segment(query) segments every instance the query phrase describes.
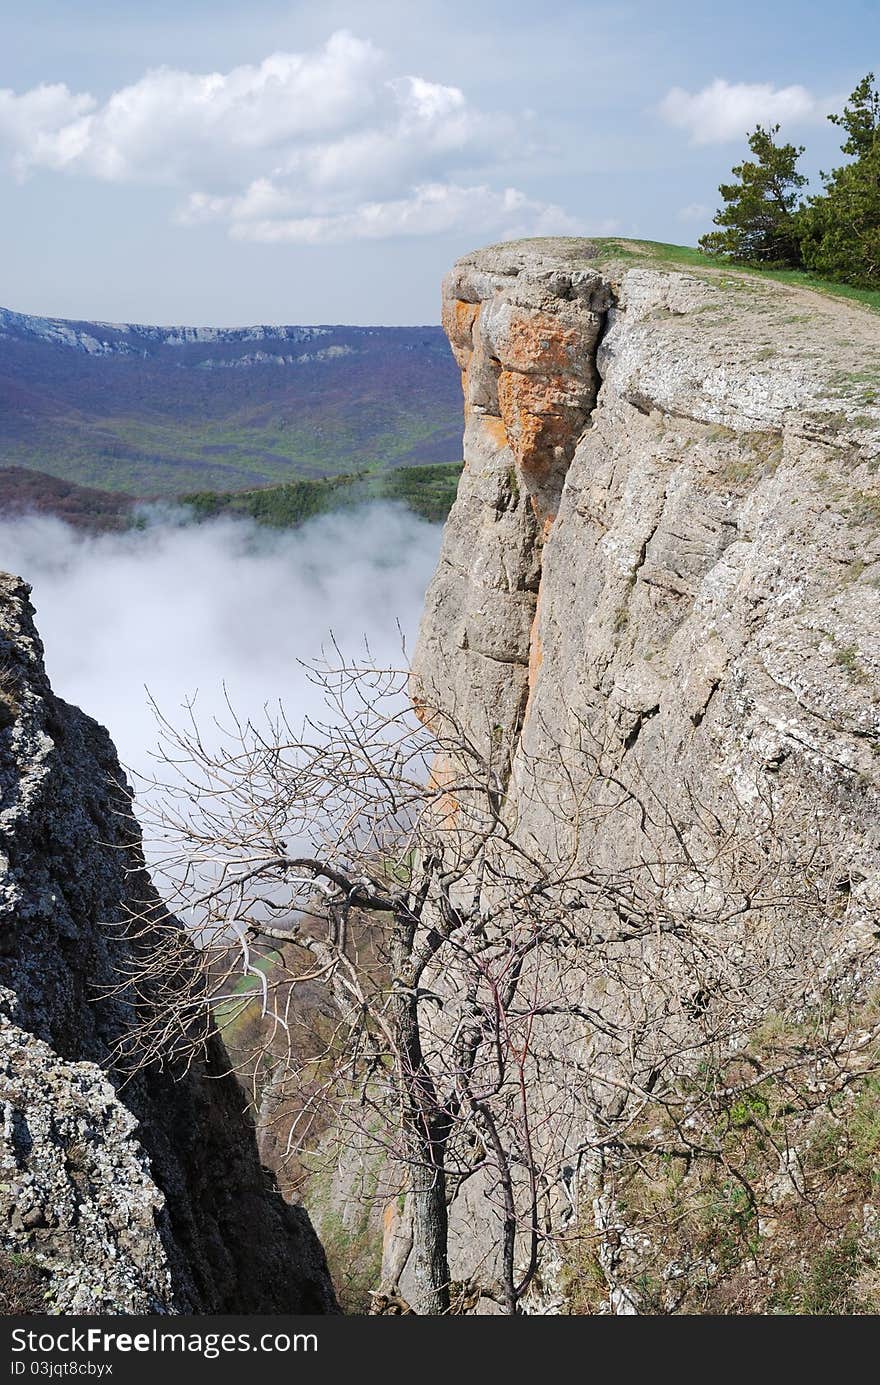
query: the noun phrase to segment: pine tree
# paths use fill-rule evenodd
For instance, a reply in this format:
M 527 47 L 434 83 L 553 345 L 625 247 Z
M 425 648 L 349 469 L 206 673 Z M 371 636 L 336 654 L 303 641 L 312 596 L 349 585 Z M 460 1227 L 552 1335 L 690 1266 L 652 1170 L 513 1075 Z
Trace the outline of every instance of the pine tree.
M 800 218 L 802 250 L 806 266 L 827 277 L 863 287 L 880 288 L 880 92 L 874 84 L 874 73 L 869 73 L 854 90 L 842 114 L 828 116 L 831 122 L 846 131 L 846 138 L 840 149 L 851 161 L 827 174 L 823 172 L 824 193 L 811 199 Z
M 754 159 L 733 167 L 732 174 L 739 182 L 721 185 L 719 191 L 725 205 L 714 217 L 714 224 L 724 229 L 704 235 L 699 242 L 701 248 L 710 253 L 725 255 L 738 262 L 797 267 L 801 262 L 797 219 L 799 190 L 807 179 L 797 171 L 797 162 L 804 149 L 790 144 L 777 144 L 779 124 L 766 129 L 759 125 L 747 138 Z
M 842 114 L 831 114 L 828 118 L 830 122 L 845 129 L 848 137 L 842 146 L 842 152 L 856 159 L 862 158 L 874 151 L 880 132 L 880 91 L 874 87 L 874 73 L 870 72 L 857 86 Z

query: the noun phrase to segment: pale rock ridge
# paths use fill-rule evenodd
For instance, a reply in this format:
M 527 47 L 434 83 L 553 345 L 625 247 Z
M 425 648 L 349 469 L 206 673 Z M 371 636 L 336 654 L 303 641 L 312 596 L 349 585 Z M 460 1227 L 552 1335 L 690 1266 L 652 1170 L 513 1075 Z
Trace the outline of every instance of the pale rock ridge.
M 232 345 L 252 341 L 304 343 L 329 334 L 332 329 L 327 327 L 271 326 L 259 325 L 232 329 L 176 326 L 162 327 L 138 324 L 92 322 L 38 317 L 0 308 L 0 336 L 25 340 L 34 339 L 54 344 L 88 356 L 141 355 L 138 342 L 160 347 L 178 347 L 196 344 Z M 255 353 L 258 364 L 262 353 Z M 301 356 L 287 359 L 310 359 Z
M 178 1081 L 154 1068 L 122 1083 L 111 1062 L 114 1045 L 131 1028 L 132 1010 L 125 994 L 112 994 L 136 944 L 125 940 L 126 910 L 159 905 L 145 870 L 130 812 L 130 795 L 106 730 L 51 694 L 25 583 L 0 574 L 0 1180 L 0 1254 L 28 1265 L 40 1277 L 43 1311 L 85 1313 L 333 1312 L 336 1306 L 322 1250 L 304 1212 L 283 1202 L 258 1160 L 254 1130 L 218 1039 L 212 1039 L 206 1059 Z

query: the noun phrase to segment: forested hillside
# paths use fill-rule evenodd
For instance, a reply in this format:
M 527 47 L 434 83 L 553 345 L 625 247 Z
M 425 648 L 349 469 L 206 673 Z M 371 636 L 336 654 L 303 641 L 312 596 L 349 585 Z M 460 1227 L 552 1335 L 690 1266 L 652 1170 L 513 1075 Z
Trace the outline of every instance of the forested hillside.
M 143 497 L 173 497 L 196 490 L 239 490 L 356 470 L 451 462 L 460 457 L 459 376 L 440 328 L 342 327 L 160 328 L 34 318 L 0 309 L 0 463 L 43 472 L 79 485 Z

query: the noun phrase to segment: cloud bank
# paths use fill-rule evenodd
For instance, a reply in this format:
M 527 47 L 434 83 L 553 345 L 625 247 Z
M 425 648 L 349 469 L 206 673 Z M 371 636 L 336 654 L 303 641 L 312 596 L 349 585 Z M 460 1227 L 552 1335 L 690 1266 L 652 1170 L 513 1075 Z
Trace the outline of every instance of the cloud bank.
M 717 79 L 701 90 L 691 93 L 679 87 L 672 88 L 661 102 L 660 114 L 672 126 L 687 131 L 692 145 L 704 145 L 744 139 L 756 124 L 804 124 L 823 120 L 829 105 L 827 98 L 818 98 L 801 84 L 777 88 L 769 83 L 730 83 L 723 79 Z
M 0 519 L 0 568 L 20 574 L 31 583 L 49 676 L 56 692 L 107 725 L 125 766 L 149 775 L 158 734 L 145 688 L 170 721 L 180 723 L 184 703 L 195 693 L 198 722 L 209 736 L 213 717 L 229 722 L 223 686 L 240 717 L 261 719 L 262 708 L 282 701 L 293 725 L 305 714 L 320 715 L 322 703 L 298 661 L 316 659 L 332 633 L 345 655 L 363 658 L 366 638 L 375 663 L 401 666 L 401 628 L 411 649 L 420 617 L 424 592 L 438 556 L 441 531 L 395 506 L 375 505 L 361 511 L 319 518 L 292 532 L 275 532 L 233 519 L 186 527 L 166 518 L 133 533 L 85 537 L 53 518 Z
M 560 206 L 530 198 L 518 188 L 489 186 L 484 175 L 505 147 L 515 146 L 520 157 L 529 153 L 529 138 L 513 116 L 480 112 L 458 87 L 391 72 L 385 55 L 368 41 L 339 30 L 320 48 L 304 53 L 276 52 L 258 63 L 202 75 L 168 67 L 149 70 L 136 82 L 115 91 L 104 101 L 61 84 L 43 84 L 22 93 L 0 89 L 0 144 L 19 179 L 39 170 L 82 175 L 112 183 L 138 183 L 174 187 L 182 194 L 176 220 L 185 225 L 219 220 L 236 239 L 299 242 L 421 235 L 460 228 L 509 234 L 567 232 L 579 229 Z

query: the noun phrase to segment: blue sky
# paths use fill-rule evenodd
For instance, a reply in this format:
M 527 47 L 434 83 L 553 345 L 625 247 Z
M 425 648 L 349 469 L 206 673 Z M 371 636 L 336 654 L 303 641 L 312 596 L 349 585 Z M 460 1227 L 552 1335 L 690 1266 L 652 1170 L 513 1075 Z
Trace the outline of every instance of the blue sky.
M 692 0 L 604 4 L 570 0 L 325 1 L 321 4 L 242 0 L 30 0 L 0 13 L 0 303 L 27 312 L 165 323 L 329 322 L 410 323 L 437 321 L 439 279 L 458 254 L 510 234 L 622 234 L 691 244 L 710 225 L 718 183 L 744 151 L 744 132 L 758 121 L 781 120 L 785 136 L 808 147 L 803 169 L 812 176 L 836 161 L 837 139 L 825 119 L 872 65 L 880 71 L 879 0 L 837 0 L 836 5 L 744 0 L 736 7 Z

